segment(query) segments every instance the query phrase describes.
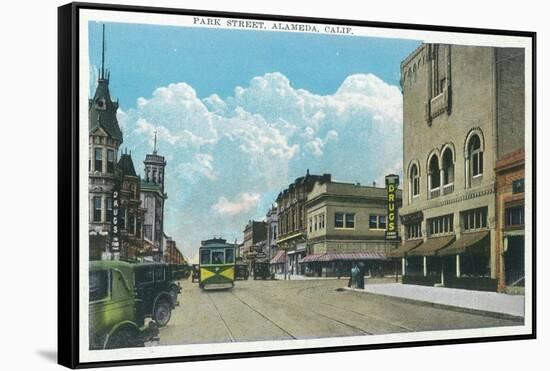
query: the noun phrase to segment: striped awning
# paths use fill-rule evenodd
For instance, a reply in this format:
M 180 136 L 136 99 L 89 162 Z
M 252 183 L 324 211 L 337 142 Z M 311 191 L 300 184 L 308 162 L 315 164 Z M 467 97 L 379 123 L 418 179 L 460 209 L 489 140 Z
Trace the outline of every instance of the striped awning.
M 299 261 L 300 263 L 317 262 L 349 261 L 368 260 L 386 260 L 388 259 L 385 253 L 379 252 L 359 252 L 355 253 L 334 253 L 316 254 L 308 255 L 303 258 Z
M 270 260 L 270 264 L 281 264 L 286 263 L 287 257 L 286 259 L 285 251 L 283 250 L 281 250 L 276 253 L 276 255 Z

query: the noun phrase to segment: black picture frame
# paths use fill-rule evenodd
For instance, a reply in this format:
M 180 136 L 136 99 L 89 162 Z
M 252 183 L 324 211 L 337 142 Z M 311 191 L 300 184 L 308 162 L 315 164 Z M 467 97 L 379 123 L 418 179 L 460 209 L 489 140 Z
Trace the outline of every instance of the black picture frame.
M 536 67 L 537 36 L 535 32 L 442 26 L 335 19 L 215 11 L 88 3 L 69 3 L 58 8 L 58 231 L 58 363 L 69 368 L 84 368 L 213 360 L 222 359 L 275 356 L 410 347 L 536 339 L 537 319 L 536 306 L 537 302 L 536 239 L 536 214 L 537 204 L 536 181 L 536 103 Z M 371 27 L 386 29 L 399 29 L 486 35 L 517 36 L 530 38 L 532 43 L 532 106 L 532 183 L 527 185 L 532 195 L 532 277 L 532 332 L 527 334 L 439 340 L 396 342 L 379 344 L 326 347 L 299 349 L 155 358 L 151 359 L 119 360 L 82 363 L 79 357 L 79 245 L 79 190 L 81 186 L 78 175 L 79 157 L 79 62 L 79 13 L 82 9 L 157 14 L 163 14 L 292 22 Z

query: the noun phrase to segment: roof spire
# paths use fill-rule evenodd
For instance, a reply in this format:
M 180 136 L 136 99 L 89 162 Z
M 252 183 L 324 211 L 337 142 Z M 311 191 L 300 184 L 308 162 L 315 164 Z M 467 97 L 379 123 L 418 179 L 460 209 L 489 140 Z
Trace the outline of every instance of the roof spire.
M 105 24 L 103 24 L 102 27 L 102 63 L 101 68 L 100 79 L 105 79 L 104 61 L 105 57 Z
M 156 141 L 157 143 L 157 132 L 155 129 L 154 134 L 154 149 L 153 154 L 157 154 Z

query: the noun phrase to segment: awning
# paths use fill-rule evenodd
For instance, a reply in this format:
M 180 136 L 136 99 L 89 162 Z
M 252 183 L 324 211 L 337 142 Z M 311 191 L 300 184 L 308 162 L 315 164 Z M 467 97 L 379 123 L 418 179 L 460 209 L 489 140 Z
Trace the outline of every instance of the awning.
M 281 264 L 286 263 L 286 258 L 285 251 L 283 250 L 281 250 L 276 253 L 276 255 L 270 260 L 270 264 Z
M 386 254 L 379 252 L 359 252 L 357 253 L 336 253 L 314 254 L 308 255 L 298 261 L 301 263 L 316 262 L 350 261 L 367 260 L 387 260 Z
M 433 238 L 428 238 L 423 244 L 407 253 L 407 256 L 431 256 L 435 255 L 440 250 L 450 245 L 455 239 L 455 234 L 450 236 L 439 237 Z
M 489 231 L 483 231 L 481 232 L 463 233 L 460 238 L 455 241 L 447 247 L 438 252 L 438 255 L 450 255 L 461 254 L 467 251 L 473 253 L 488 253 L 489 245 Z
M 402 257 L 406 256 L 409 251 L 417 247 L 423 243 L 423 239 L 415 239 L 413 240 L 409 240 L 404 242 L 401 246 L 396 249 L 392 250 L 389 251 L 388 256 L 391 257 Z

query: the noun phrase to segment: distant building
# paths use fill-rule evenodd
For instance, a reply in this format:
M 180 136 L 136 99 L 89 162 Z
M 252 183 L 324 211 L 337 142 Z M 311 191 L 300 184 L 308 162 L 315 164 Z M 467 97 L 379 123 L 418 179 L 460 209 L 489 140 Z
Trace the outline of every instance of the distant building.
M 277 208 L 274 204 L 270 209 L 266 215 L 266 224 L 267 230 L 266 243 L 267 257 L 270 261 L 276 254 L 278 250 L 276 240 L 277 242 L 278 228 L 278 223 Z
M 156 133 L 155 136 L 155 143 L 153 153 L 147 154 L 144 163 L 145 179 L 141 181 L 140 188 L 141 193 L 140 198 L 145 209 L 145 215 L 143 229 L 145 254 L 148 260 L 160 260 L 163 255 L 163 250 L 164 204 L 168 196 L 164 191 L 164 185 L 166 161 L 164 157 L 157 154 L 156 141 Z
M 308 170 L 305 176 L 297 178 L 288 188 L 279 193 L 276 201 L 277 205 L 278 228 L 277 247 L 285 252 L 285 259 L 287 266 L 287 272 L 291 274 L 305 274 L 305 268 L 297 263 L 306 255 L 306 244 L 307 240 L 306 225 L 306 214 L 305 205 L 308 193 L 311 191 L 316 182 L 322 183 L 331 182 L 331 174 L 315 175 L 310 175 Z
M 395 272 L 395 265 L 387 256 L 388 252 L 396 248 L 397 243 L 384 240 L 387 223 L 387 192 L 385 188 L 357 184 L 328 181 L 324 180 L 314 182 L 305 202 L 307 245 L 307 255 L 298 262 L 305 268 L 306 275 L 321 276 L 332 276 L 349 275 L 353 263 L 364 262 L 366 271 L 374 274 L 386 274 Z M 398 189 L 396 204 L 400 206 L 402 193 Z
M 404 241 L 396 254 L 402 258 L 403 282 L 430 285 L 438 284 L 450 287 L 496 291 L 500 279 L 499 244 L 503 241 L 498 232 L 499 214 L 495 193 L 497 189 L 497 176 L 495 171 L 504 155 L 524 148 L 525 81 L 524 49 L 434 44 L 423 44 L 401 63 L 401 81 L 403 93 L 403 131 L 404 189 L 403 206 L 400 211 Z
M 188 264 L 187 260 L 180 250 L 178 248 L 175 240 L 165 234 L 164 237 L 165 242 L 164 261 L 169 264 Z
M 265 247 L 266 240 L 267 234 L 267 224 L 262 221 L 255 221 L 251 220 L 246 226 L 243 232 L 244 236 L 243 241 L 243 253 L 242 257 L 246 260 L 252 261 L 256 259 L 259 254 L 261 260 L 265 259 L 268 256 Z
M 121 257 L 128 259 L 139 259 L 143 252 L 143 236 L 142 229 L 145 211 L 141 206 L 140 193 L 140 179 L 135 170 L 131 155 L 131 153 L 122 153 L 117 164 L 120 178 L 119 200 L 120 206 L 118 211 L 121 243 Z

